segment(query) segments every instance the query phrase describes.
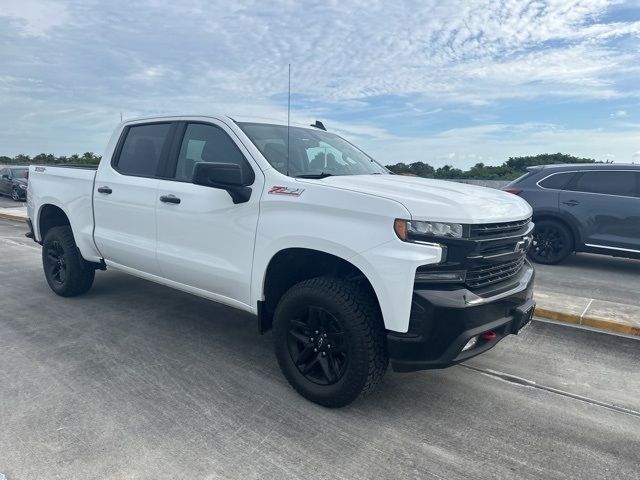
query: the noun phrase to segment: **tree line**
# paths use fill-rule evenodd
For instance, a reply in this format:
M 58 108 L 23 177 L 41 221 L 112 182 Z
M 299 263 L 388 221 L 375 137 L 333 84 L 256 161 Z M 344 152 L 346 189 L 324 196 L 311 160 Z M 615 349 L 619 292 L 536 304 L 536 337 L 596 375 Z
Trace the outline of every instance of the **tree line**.
M 511 157 L 501 165 L 493 166 L 478 163 L 466 171 L 450 165 L 435 168 L 427 163 L 420 161 L 408 164 L 404 163 L 399 163 L 392 165 L 387 165 L 388 169 L 397 174 L 413 175 L 426 178 L 505 180 L 515 179 L 526 172 L 526 168 L 530 166 L 564 163 L 596 163 L 595 159 L 582 158 L 560 153 L 529 156 Z M 0 164 L 22 165 L 39 164 L 97 164 L 102 157 L 92 152 L 86 152 L 81 155 L 77 154 L 69 156 L 58 156 L 42 153 L 32 157 L 22 154 L 12 157 L 0 156 Z
M 99 163 L 101 156 L 91 152 L 86 152 L 81 155 L 75 154 L 68 156 L 56 156 L 52 154 L 48 154 L 42 153 L 31 157 L 28 155 L 20 154 L 13 157 L 4 156 L 0 156 L 0 164 L 16 165 L 45 164 L 95 164 Z
M 566 163 L 596 163 L 595 159 L 582 158 L 560 153 L 553 154 L 543 154 L 532 156 L 511 157 L 500 165 L 492 166 L 478 163 L 466 171 L 450 165 L 435 168 L 427 163 L 420 161 L 408 164 L 404 163 L 399 163 L 392 165 L 387 165 L 388 169 L 397 174 L 412 175 L 427 178 L 454 179 L 512 180 L 520 176 L 526 172 L 526 168 L 531 166 Z

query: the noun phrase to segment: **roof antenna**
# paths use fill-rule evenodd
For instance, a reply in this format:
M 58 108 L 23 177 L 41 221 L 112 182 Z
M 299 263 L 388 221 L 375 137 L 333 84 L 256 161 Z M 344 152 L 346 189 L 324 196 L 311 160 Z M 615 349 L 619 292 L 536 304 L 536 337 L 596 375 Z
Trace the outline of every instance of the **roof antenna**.
M 288 97 L 287 120 L 287 158 L 286 171 L 286 175 L 289 176 L 289 168 L 290 146 L 290 114 L 291 92 L 291 65 L 289 62 L 288 67 Z

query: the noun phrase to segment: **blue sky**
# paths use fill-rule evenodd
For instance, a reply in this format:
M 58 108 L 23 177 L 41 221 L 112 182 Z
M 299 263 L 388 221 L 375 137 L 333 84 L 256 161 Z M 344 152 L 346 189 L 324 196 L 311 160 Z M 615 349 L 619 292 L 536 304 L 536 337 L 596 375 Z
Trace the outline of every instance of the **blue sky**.
M 304 1 L 254 1 L 164 0 L 118 1 L 0 0 L 0 154 L 52 152 L 59 155 L 88 151 L 101 152 L 122 111 L 124 118 L 151 115 L 225 113 L 286 120 L 287 63 L 292 63 L 292 119 L 303 124 L 321 118 L 329 128 L 344 135 L 384 163 L 423 161 L 439 166 L 449 163 L 464 169 L 478 162 L 498 165 L 510 156 L 559 152 L 618 162 L 640 162 L 640 0 L 619 1 L 597 0 L 465 0 L 396 2 L 348 0 Z

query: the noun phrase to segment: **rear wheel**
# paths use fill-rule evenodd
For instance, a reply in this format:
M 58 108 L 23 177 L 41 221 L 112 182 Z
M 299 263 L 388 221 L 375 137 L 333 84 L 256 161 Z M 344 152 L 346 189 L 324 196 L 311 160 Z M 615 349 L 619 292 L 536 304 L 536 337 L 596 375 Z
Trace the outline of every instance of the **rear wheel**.
M 46 279 L 50 287 L 56 294 L 66 297 L 76 296 L 87 292 L 92 286 L 95 275 L 95 269 L 93 265 L 83 259 L 76 245 L 71 228 L 67 226 L 58 226 L 50 229 L 46 234 L 43 242 L 42 255 L 43 266 Z
M 387 369 L 388 359 L 386 349 L 384 328 L 377 304 L 370 294 L 356 284 L 337 278 L 320 277 L 301 282 L 291 288 L 280 300 L 274 316 L 274 331 L 275 351 L 281 370 L 291 385 L 304 397 L 318 404 L 329 407 L 341 407 L 372 391 L 382 378 Z
M 537 263 L 546 264 L 557 264 L 566 258 L 573 250 L 573 237 L 569 229 L 560 222 L 552 220 L 543 220 L 536 223 L 534 232 L 532 245 L 529 251 L 529 257 Z

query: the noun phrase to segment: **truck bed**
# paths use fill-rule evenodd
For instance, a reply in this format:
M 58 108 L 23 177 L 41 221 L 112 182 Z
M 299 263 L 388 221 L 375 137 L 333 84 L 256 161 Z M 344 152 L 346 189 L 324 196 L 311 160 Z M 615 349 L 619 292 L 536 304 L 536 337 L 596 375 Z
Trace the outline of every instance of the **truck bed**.
M 93 240 L 93 233 L 94 223 L 92 203 L 92 194 L 97 165 L 65 165 L 30 165 L 29 170 L 28 197 L 27 202 L 28 216 L 33 222 L 34 233 L 36 241 L 42 241 L 40 233 L 40 222 L 41 208 L 36 211 L 37 207 L 45 204 L 46 208 L 59 208 L 69 220 L 76 237 L 76 242 L 85 259 L 100 259 Z

